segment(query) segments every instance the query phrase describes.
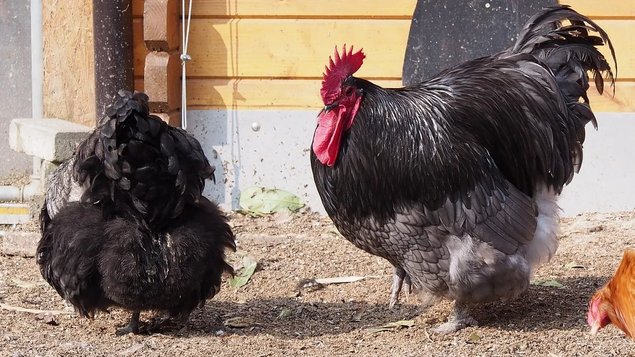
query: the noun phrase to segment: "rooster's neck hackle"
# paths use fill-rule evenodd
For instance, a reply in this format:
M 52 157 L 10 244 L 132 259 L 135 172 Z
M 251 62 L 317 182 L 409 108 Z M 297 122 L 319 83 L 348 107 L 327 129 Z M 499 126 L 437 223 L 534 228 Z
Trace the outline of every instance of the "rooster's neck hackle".
M 322 87 L 320 92 L 324 105 L 330 105 L 341 95 L 341 83 L 349 76 L 355 73 L 360 68 L 363 63 L 365 56 L 361 49 L 353 54 L 353 46 L 351 46 L 349 51 L 346 50 L 346 44 L 342 48 L 342 52 L 341 56 L 335 46 L 335 52 L 333 57 L 329 57 L 329 65 L 325 66 L 325 70 L 323 77 Z

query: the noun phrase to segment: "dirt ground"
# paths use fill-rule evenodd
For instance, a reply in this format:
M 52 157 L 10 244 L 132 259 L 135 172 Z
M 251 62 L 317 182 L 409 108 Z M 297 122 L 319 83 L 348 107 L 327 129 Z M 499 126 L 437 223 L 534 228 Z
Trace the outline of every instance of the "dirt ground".
M 597 337 L 590 336 L 586 324 L 586 309 L 589 296 L 613 274 L 626 247 L 635 243 L 635 212 L 611 214 L 587 214 L 563 220 L 560 249 L 552 261 L 538 271 L 534 282 L 547 282 L 557 286 L 533 284 L 526 294 L 514 302 L 487 305 L 474 312 L 474 317 L 482 324 L 450 335 L 436 335 L 430 330 L 447 318 L 451 305 L 444 301 L 428 309 L 420 308 L 414 295 L 402 299 L 402 304 L 390 311 L 387 305 L 392 269 L 387 262 L 358 250 L 338 235 L 328 220 L 305 212 L 294 216 L 285 215 L 252 218 L 232 213 L 232 224 L 237 235 L 238 252 L 230 256 L 236 267 L 246 255 L 258 260 L 258 267 L 248 284 L 236 290 L 225 282 L 221 292 L 201 309 L 195 310 L 187 326 L 159 331 L 149 335 L 114 336 L 114 329 L 127 323 L 128 313 L 115 309 L 92 320 L 79 318 L 42 279 L 33 258 L 0 256 L 0 302 L 6 306 L 40 310 L 61 310 L 63 314 L 51 315 L 0 309 L 0 356 L 203 356 L 283 356 L 288 355 L 329 356 L 355 355 L 370 356 L 416 356 L 431 355 L 466 356 L 618 356 L 635 355 L 635 343 L 614 327 L 604 328 Z M 359 276 L 367 278 L 357 282 L 299 288 L 307 279 Z M 400 320 L 413 320 L 415 326 L 380 332 L 371 329 Z M 147 313 L 141 316 L 146 321 L 153 314 Z

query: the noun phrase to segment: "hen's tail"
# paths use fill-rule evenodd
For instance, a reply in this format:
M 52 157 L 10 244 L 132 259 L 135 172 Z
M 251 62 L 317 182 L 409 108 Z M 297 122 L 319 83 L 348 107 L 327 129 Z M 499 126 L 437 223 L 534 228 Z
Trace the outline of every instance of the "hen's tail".
M 106 110 L 106 115 L 94 133 L 78 148 L 73 169 L 74 178 L 78 182 L 87 182 L 91 185 L 84 193 L 82 201 L 95 203 L 99 202 L 104 207 L 113 206 L 122 202 L 133 209 L 148 223 L 163 222 L 181 214 L 185 205 L 199 200 L 205 184 L 205 179 L 213 177 L 214 169 L 208 162 L 198 141 L 183 130 L 169 126 L 159 118 L 149 114 L 148 98 L 144 93 L 120 91 L 118 100 Z
M 614 89 L 614 75 L 610 66 L 606 59 L 598 50 L 597 46 L 608 45 L 615 65 L 615 76 L 617 72 L 617 64 L 613 46 L 606 32 L 599 26 L 587 17 L 582 15 L 565 5 L 547 8 L 530 18 L 521 32 L 515 45 L 509 52 L 514 53 L 524 53 L 533 55 L 547 65 L 551 70 L 570 108 L 582 118 L 585 124 L 591 121 L 596 126 L 595 118 L 589 108 L 589 100 L 586 92 L 589 87 L 589 77 L 587 73 L 591 71 L 597 91 L 602 95 L 604 88 L 603 74 Z M 581 99 L 584 104 L 580 104 Z

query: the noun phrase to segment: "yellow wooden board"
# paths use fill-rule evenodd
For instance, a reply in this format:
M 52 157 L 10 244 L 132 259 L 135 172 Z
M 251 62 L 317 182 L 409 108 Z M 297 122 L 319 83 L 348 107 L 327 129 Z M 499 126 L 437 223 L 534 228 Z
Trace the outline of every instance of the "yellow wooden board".
M 318 79 L 305 79 L 295 80 L 273 79 L 189 79 L 188 84 L 188 105 L 193 109 L 225 108 L 230 109 L 278 109 L 293 108 L 297 109 L 310 108 L 317 110 L 323 105 L 318 92 L 322 81 Z M 635 111 L 635 82 L 618 82 L 616 86 L 616 96 L 612 97 L 612 90 L 607 87 L 604 95 L 600 96 L 593 87 L 588 92 L 593 111 L 599 112 Z M 398 80 L 373 80 L 374 83 L 385 87 L 400 87 L 402 83 Z M 136 90 L 143 90 L 143 79 L 137 78 L 135 84 Z
M 346 1 L 334 0 L 197 0 L 194 4 L 190 51 L 193 60 L 188 64 L 190 105 L 199 108 L 221 107 L 228 108 L 318 108 L 320 104 L 318 92 L 322 71 L 334 46 L 345 43 L 364 47 L 367 57 L 358 75 L 384 85 L 399 85 L 410 20 L 416 0 L 350 0 Z M 635 0 L 612 0 L 600 2 L 593 0 L 574 0 L 567 3 L 576 10 L 593 18 L 608 32 L 616 48 L 619 70 L 618 96 L 614 99 L 607 96 L 591 95 L 594 111 L 635 111 L 635 42 L 630 38 L 635 31 Z M 142 24 L 143 0 L 133 0 L 133 11 L 136 17 L 134 22 L 135 66 L 138 88 L 141 89 L 146 50 L 142 40 Z M 608 48 L 601 50 L 608 57 Z
M 193 4 L 193 16 L 202 17 L 292 17 L 296 18 L 309 17 L 336 18 L 340 17 L 411 18 L 417 0 L 279 0 L 196 0 Z M 577 11 L 590 17 L 635 17 L 635 2 L 631 0 L 571 0 L 559 2 L 571 6 Z M 135 16 L 143 16 L 143 0 L 133 0 L 133 12 Z
M 367 57 L 359 75 L 371 78 L 400 79 L 410 22 L 406 20 L 294 20 L 288 19 L 276 20 L 248 19 L 237 21 L 228 21 L 216 19 L 197 19 L 192 22 L 190 44 L 192 61 L 188 63 L 188 74 L 193 77 L 216 77 L 229 78 L 236 77 L 259 78 L 316 78 L 320 76 L 335 45 L 350 44 L 364 48 Z M 598 24 L 606 30 L 614 44 L 618 59 L 620 78 L 635 79 L 635 42 L 631 39 L 635 30 L 635 21 L 623 20 L 598 20 Z M 135 73 L 141 76 L 146 49 L 139 36 L 135 36 Z M 135 21 L 135 30 L 142 27 L 141 21 Z M 608 48 L 601 48 L 602 52 L 608 57 Z
M 364 17 L 381 18 L 410 18 L 416 4 L 416 0 L 329 0 L 198 0 L 194 0 L 192 11 L 194 17 L 281 17 L 306 18 L 316 17 L 339 18 L 353 17 L 358 18 Z M 133 16 L 143 16 L 143 0 L 133 0 Z
M 569 5 L 578 12 L 592 18 L 635 18 L 635 1 L 631 0 L 571 0 L 569 1 L 561 1 L 558 3 Z
M 635 42 L 633 38 L 635 34 L 635 20 L 596 20 L 597 24 L 601 26 L 606 31 L 614 46 L 617 58 L 618 74 L 618 79 L 625 80 L 635 80 Z M 610 52 L 607 46 L 603 46 L 599 49 L 607 59 L 610 58 Z M 609 62 L 612 66 L 613 64 L 610 59 Z M 628 0 L 634 2 L 635 4 L 635 0 Z

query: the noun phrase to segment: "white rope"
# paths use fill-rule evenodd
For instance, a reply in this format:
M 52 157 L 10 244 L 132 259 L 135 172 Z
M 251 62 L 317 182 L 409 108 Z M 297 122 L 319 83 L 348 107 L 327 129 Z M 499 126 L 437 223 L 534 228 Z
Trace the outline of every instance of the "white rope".
M 192 4 L 193 0 L 189 0 L 189 8 L 187 14 L 187 22 L 182 20 L 182 53 L 180 57 L 182 64 L 182 92 L 181 107 L 181 125 L 182 129 L 187 130 L 187 96 L 186 73 L 186 64 L 191 58 L 187 51 L 188 47 L 190 29 L 192 10 Z M 182 0 L 182 15 L 185 16 L 185 10 L 186 0 Z

